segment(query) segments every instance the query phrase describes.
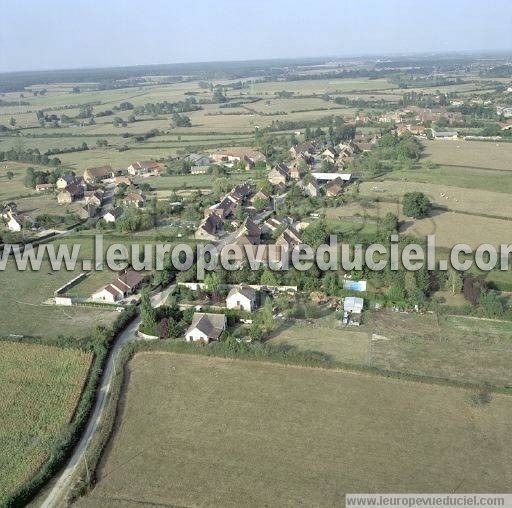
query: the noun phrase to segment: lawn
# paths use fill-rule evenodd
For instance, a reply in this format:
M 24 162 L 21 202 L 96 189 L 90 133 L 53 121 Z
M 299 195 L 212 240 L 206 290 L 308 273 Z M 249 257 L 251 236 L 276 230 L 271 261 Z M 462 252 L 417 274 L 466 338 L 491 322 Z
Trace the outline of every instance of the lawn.
M 4 505 L 5 499 L 31 477 L 48 458 L 56 442 L 64 437 L 69 423 L 79 400 L 92 358 L 91 354 L 75 349 L 0 341 L 0 505 Z
M 494 394 L 491 404 L 475 408 L 468 400 L 469 392 L 458 389 L 333 370 L 301 368 L 264 363 L 162 353 L 137 354 L 130 364 L 127 390 L 121 404 L 118 426 L 99 470 L 97 486 L 88 496 L 78 502 L 78 506 L 136 505 L 209 506 L 341 506 L 347 492 L 506 492 L 512 489 L 512 466 L 509 459 L 512 449 L 512 398 Z

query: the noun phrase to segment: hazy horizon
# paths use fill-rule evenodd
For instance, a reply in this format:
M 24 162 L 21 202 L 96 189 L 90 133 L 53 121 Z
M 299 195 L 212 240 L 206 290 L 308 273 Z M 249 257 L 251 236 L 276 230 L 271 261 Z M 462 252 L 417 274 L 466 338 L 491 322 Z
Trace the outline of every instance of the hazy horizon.
M 402 0 L 392 0 L 385 3 L 370 0 L 354 5 L 344 5 L 334 0 L 320 0 L 307 8 L 286 0 L 277 4 L 268 0 L 262 0 L 256 5 L 241 5 L 233 0 L 221 0 L 214 5 L 203 0 L 191 0 L 185 4 L 171 5 L 163 0 L 151 0 L 147 2 L 114 0 L 107 5 L 93 6 L 82 0 L 71 3 L 64 0 L 51 0 L 42 4 L 33 0 L 11 5 L 3 15 L 3 26 L 0 36 L 0 72 L 116 67 L 207 62 L 350 57 L 380 55 L 415 55 L 435 53 L 504 52 L 512 50 L 512 4 L 503 0 L 496 0 L 482 12 L 477 1 L 455 0 L 448 4 L 438 0 L 414 7 Z

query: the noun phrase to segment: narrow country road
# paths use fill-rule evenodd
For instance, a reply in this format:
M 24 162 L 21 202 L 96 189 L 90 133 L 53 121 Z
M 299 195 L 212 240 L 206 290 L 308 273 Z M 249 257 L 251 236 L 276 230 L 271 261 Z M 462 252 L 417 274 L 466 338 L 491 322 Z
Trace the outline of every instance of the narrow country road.
M 140 323 L 140 318 L 138 315 L 118 337 L 110 353 L 101 379 L 95 404 L 85 430 L 78 444 L 63 470 L 59 474 L 58 478 L 42 504 L 41 508 L 52 508 L 65 505 L 66 495 L 78 467 L 82 462 L 94 436 L 98 430 L 111 391 L 112 383 L 115 373 L 115 367 L 123 347 L 127 343 L 138 339 L 136 333 Z M 164 303 L 174 286 L 169 287 L 151 297 L 152 306 L 158 307 Z

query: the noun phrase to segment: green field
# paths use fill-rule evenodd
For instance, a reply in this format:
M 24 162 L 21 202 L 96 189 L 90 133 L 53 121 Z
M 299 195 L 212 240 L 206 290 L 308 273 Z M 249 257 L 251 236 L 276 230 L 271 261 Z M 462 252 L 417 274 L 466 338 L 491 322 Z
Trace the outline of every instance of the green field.
M 65 270 L 53 271 L 47 261 L 44 260 L 40 271 L 17 271 L 14 262 L 10 258 L 5 271 L 0 272 L 0 304 L 9 311 L 0 313 L 0 328 L 4 337 L 10 334 L 49 338 L 60 335 L 78 338 L 83 338 L 89 336 L 93 325 L 109 325 L 115 318 L 114 312 L 92 308 L 76 307 L 65 307 L 46 305 L 44 302 L 53 297 L 54 291 L 80 273 L 79 267 L 73 273 Z M 107 278 L 113 275 L 108 272 L 101 272 Z
M 463 390 L 340 371 L 283 366 L 274 364 L 162 353 L 137 354 L 130 363 L 127 390 L 120 407 L 120 423 L 109 445 L 98 473 L 98 484 L 90 494 L 78 502 L 78 506 L 135 505 L 211 506 L 341 506 L 346 492 L 506 492 L 512 489 L 510 454 L 512 450 L 512 398 L 494 394 L 491 404 L 476 408 L 468 402 L 469 393 Z
M 0 505 L 4 505 L 7 496 L 14 493 L 22 484 L 31 478 L 48 458 L 55 444 L 66 436 L 67 428 L 77 405 L 85 382 L 92 357 L 90 353 L 74 349 L 65 349 L 47 346 L 0 341 Z

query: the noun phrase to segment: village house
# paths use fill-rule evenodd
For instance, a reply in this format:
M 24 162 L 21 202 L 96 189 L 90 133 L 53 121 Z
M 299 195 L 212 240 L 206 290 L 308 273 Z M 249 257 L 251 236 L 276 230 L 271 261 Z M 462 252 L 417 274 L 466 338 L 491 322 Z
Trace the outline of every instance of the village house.
M 130 175 L 137 176 L 146 175 L 152 173 L 154 174 L 163 172 L 164 168 L 163 164 L 153 161 L 137 161 L 128 166 L 127 170 Z
M 255 203 L 265 204 L 264 208 L 262 209 L 267 210 L 273 209 L 272 208 L 272 197 L 268 194 L 262 190 L 261 190 L 254 194 L 254 195 L 251 200 L 251 203 L 254 207 Z
M 261 230 L 259 226 L 248 216 L 237 231 L 237 237 L 245 236 L 251 244 L 259 244 L 261 239 Z
M 109 164 L 105 166 L 91 168 L 87 168 L 84 172 L 84 179 L 86 183 L 91 184 L 96 184 L 106 179 L 115 178 L 115 172 Z
M 56 185 L 57 189 L 62 190 L 69 186 L 70 185 L 75 182 L 75 176 L 74 174 L 69 172 L 63 175 L 57 180 Z
M 88 203 L 78 209 L 76 212 L 79 217 L 84 220 L 95 217 L 97 213 L 98 209 L 99 208 L 95 205 L 96 204 Z
M 338 177 L 334 179 L 325 184 L 324 189 L 326 193 L 326 196 L 330 197 L 334 197 L 338 196 L 343 193 L 345 182 L 340 178 Z
M 83 198 L 84 194 L 83 188 L 75 183 L 72 183 L 59 193 L 57 197 L 57 202 L 60 204 L 69 204 L 75 201 Z
M 132 180 L 130 177 L 126 176 L 117 176 L 116 178 L 115 176 L 114 182 L 116 186 L 124 185 L 128 186 L 128 187 L 132 185 Z
M 135 293 L 142 285 L 146 277 L 146 276 L 130 268 L 121 273 L 115 281 L 107 285 L 96 292 L 91 297 L 94 301 L 98 301 L 110 303 L 113 303 Z
M 19 232 L 22 230 L 23 226 L 23 220 L 21 216 L 14 213 L 9 212 L 6 217 L 7 223 L 7 228 L 12 232 Z
M 118 219 L 122 216 L 123 212 L 123 208 L 119 207 L 117 207 L 108 211 L 103 215 L 103 219 L 108 223 L 115 223 L 117 219 Z
M 194 237 L 197 239 L 216 241 L 223 232 L 222 226 L 223 222 L 219 216 L 215 214 L 211 214 L 206 218 L 202 221 L 198 228 L 195 232 Z
M 297 245 L 300 245 L 302 242 L 300 235 L 296 228 L 292 226 L 288 226 L 279 236 L 276 240 L 276 245 L 282 246 L 290 249 Z
M 287 183 L 288 177 L 288 173 L 280 166 L 276 166 L 269 171 L 268 178 L 269 182 L 273 185 L 283 185 Z
M 123 200 L 123 204 L 127 206 L 134 206 L 138 208 L 143 208 L 145 203 L 145 197 L 141 194 L 139 194 L 135 192 L 127 194 Z
M 207 217 L 211 215 L 215 215 L 222 219 L 228 218 L 234 214 L 239 204 L 239 200 L 235 197 L 230 195 L 226 195 L 220 202 L 213 205 L 205 209 L 204 216 Z
M 310 156 L 315 154 L 316 150 L 315 146 L 312 143 L 306 142 L 305 143 L 297 144 L 291 147 L 289 151 L 292 157 L 295 158 L 301 156 Z
M 84 199 L 86 204 L 91 204 L 97 206 L 95 207 L 100 207 L 103 201 L 103 192 L 97 190 L 95 191 L 88 191 L 84 192 Z
M 256 291 L 252 288 L 246 285 L 242 284 L 240 286 L 232 288 L 229 292 L 226 299 L 226 307 L 229 309 L 236 309 L 243 310 L 249 312 L 253 311 L 256 307 Z
M 338 157 L 338 153 L 334 148 L 330 147 L 328 147 L 322 152 L 321 153 L 321 157 L 323 160 L 327 160 L 333 163 L 335 162 Z
M 314 198 L 320 197 L 321 193 L 320 187 L 315 180 L 311 180 L 307 182 L 309 183 L 300 182 L 299 184 L 301 188 L 302 188 L 305 195 Z
M 210 163 L 210 159 L 207 155 L 203 155 L 195 153 L 191 153 L 184 158 L 184 160 L 190 163 L 191 163 L 192 167 L 197 166 L 201 166 L 208 167 Z
M 185 341 L 192 342 L 203 341 L 207 343 L 218 340 L 221 334 L 226 328 L 227 322 L 225 314 L 202 313 L 194 312 L 191 325 L 186 332 L 185 337 Z

